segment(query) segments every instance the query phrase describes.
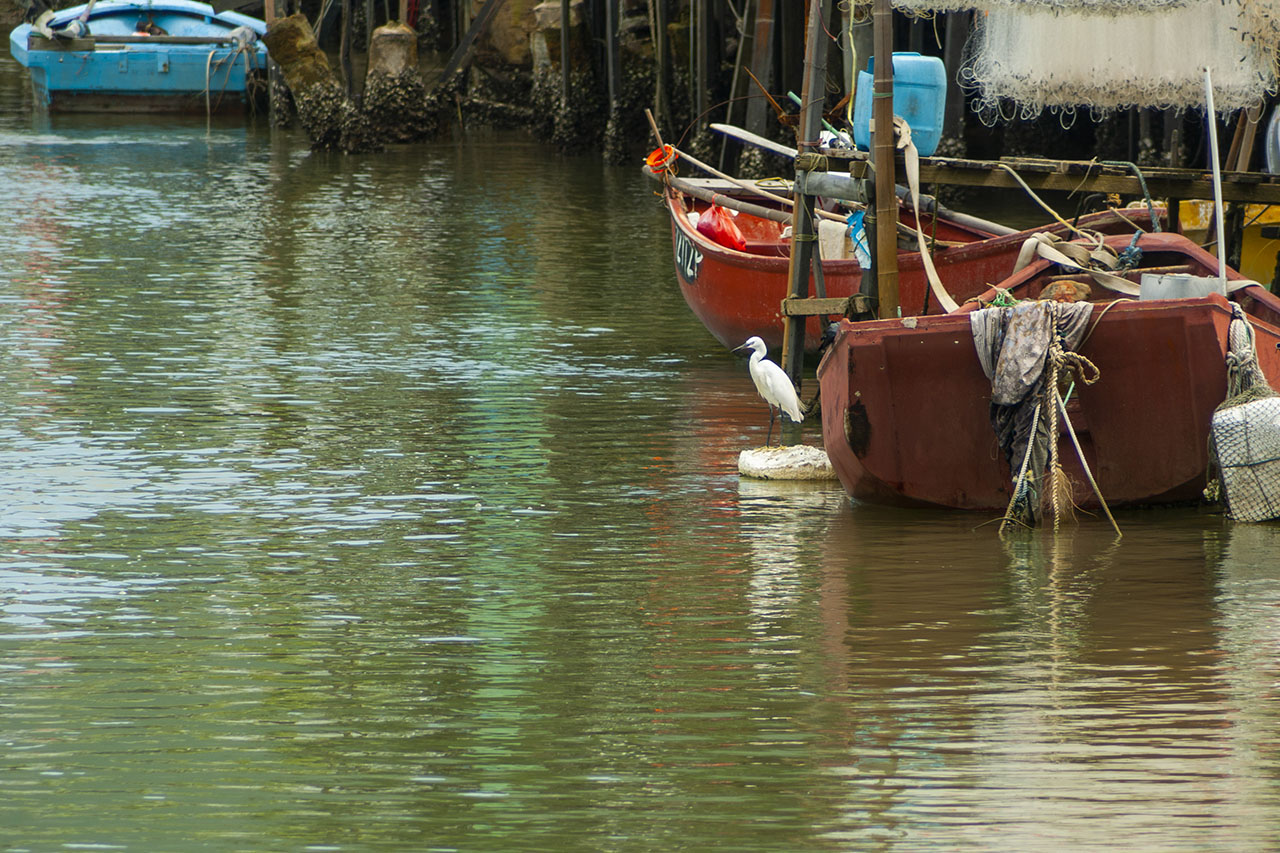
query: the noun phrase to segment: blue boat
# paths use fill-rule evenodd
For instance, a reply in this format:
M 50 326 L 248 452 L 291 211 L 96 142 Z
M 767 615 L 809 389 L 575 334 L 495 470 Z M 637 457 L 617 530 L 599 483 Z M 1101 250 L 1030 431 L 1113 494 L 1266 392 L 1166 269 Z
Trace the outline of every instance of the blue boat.
M 23 24 L 11 31 L 10 50 L 14 58 L 29 70 L 37 103 L 53 111 L 114 112 L 214 112 L 243 111 L 264 88 L 267 52 L 259 37 L 266 32 L 265 22 L 232 11 L 216 12 L 211 6 L 192 0 L 106 0 L 44 14 L 34 24 Z

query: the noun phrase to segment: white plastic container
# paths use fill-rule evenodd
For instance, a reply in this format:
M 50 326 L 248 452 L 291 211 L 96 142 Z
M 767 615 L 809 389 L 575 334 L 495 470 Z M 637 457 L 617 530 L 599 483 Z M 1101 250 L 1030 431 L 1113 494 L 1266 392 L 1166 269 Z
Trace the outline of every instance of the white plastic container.
M 1226 296 L 1225 282 L 1217 277 L 1206 277 L 1187 274 L 1165 274 L 1143 273 L 1140 282 L 1140 300 L 1191 298 L 1204 297 L 1214 292 Z

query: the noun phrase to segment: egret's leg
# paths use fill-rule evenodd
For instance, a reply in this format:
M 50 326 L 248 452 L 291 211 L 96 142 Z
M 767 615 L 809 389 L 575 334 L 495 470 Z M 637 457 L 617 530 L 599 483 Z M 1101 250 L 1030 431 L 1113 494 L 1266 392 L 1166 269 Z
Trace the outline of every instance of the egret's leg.
M 766 440 L 766 447 L 770 446 L 771 435 L 775 414 L 773 405 L 769 405 L 770 422 Z

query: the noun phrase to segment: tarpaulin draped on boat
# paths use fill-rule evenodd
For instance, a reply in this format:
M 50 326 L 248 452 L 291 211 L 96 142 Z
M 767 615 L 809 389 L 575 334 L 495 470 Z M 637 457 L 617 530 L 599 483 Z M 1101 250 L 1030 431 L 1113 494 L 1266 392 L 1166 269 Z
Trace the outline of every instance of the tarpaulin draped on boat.
M 1042 401 L 1046 369 L 1051 345 L 1057 340 L 1064 350 L 1073 351 L 1085 337 L 1093 306 L 1089 302 L 1067 303 L 1038 301 L 1024 302 L 1012 307 L 983 309 L 970 314 L 970 324 L 978 357 L 985 374 L 992 382 L 990 417 L 999 445 L 1016 477 L 1027 454 L 1028 442 L 1034 437 L 1025 481 L 1031 489 L 1024 504 L 1030 521 L 1039 518 L 1039 485 L 1048 457 L 1048 442 L 1050 419 L 1057 416 L 1056 408 L 1048 407 L 1037 415 L 1037 405 Z

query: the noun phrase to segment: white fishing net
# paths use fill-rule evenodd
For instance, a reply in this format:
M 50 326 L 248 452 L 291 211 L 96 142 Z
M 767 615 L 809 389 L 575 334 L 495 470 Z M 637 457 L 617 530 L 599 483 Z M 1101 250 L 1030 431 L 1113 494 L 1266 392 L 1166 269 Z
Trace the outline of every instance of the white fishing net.
M 1128 14 L 1138 10 L 1152 9 L 1161 10 L 1186 4 L 1190 0 L 935 0 L 892 0 L 893 8 L 910 15 L 927 16 L 934 13 L 962 11 L 969 9 L 990 10 L 996 8 L 1053 8 L 1071 12 L 1086 11 L 1092 13 L 1115 14 Z
M 1204 68 L 1211 70 L 1216 108 L 1223 113 L 1254 106 L 1276 87 L 1275 51 L 1280 42 L 1280 0 L 1190 0 L 1178 6 L 1147 12 L 1147 0 L 1140 0 L 1127 13 L 1069 13 L 1050 7 L 992 5 L 988 11 L 975 14 L 976 24 L 962 78 L 976 90 L 981 108 L 1013 105 L 1023 118 L 1047 108 L 1072 108 L 1083 105 L 1099 113 L 1134 106 L 1154 108 L 1198 108 L 1205 104 Z

